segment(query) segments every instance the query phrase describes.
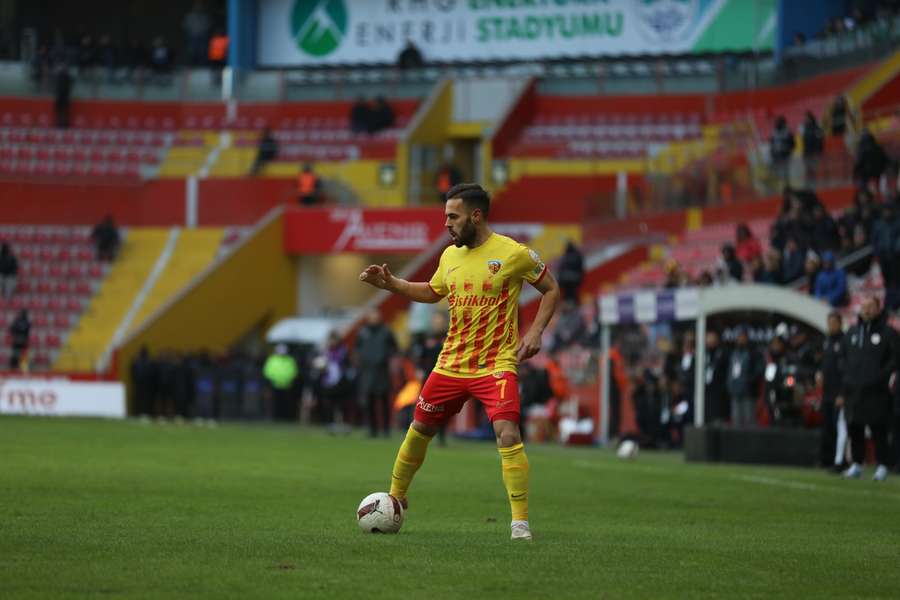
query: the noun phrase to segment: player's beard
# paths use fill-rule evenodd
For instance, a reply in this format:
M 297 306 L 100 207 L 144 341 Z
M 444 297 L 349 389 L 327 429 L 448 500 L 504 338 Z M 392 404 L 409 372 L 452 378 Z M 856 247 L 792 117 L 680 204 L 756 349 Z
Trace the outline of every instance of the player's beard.
M 469 216 L 462 226 L 459 233 L 454 242 L 456 247 L 469 246 L 474 243 L 477 233 L 476 227 Z

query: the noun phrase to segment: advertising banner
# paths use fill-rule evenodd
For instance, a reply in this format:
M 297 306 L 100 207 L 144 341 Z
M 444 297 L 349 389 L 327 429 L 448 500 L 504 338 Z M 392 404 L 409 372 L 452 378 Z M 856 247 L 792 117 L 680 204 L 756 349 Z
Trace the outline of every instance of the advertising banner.
M 325 254 L 345 252 L 412 253 L 421 252 L 442 235 L 451 243 L 444 224 L 443 207 L 422 208 L 386 209 L 360 208 L 330 208 L 289 211 L 284 214 L 284 249 L 287 254 Z
M 0 379 L 0 414 L 20 414 L 50 416 L 86 416 L 116 418 L 124 418 L 126 414 L 125 392 L 123 384 L 118 382 L 77 382 L 61 379 L 17 378 Z
M 620 55 L 674 54 L 772 49 L 776 24 L 776 0 L 260 0 L 256 55 L 260 66 L 307 66 L 327 64 L 394 63 L 409 39 L 420 49 L 426 62 L 498 60 L 523 60 Z

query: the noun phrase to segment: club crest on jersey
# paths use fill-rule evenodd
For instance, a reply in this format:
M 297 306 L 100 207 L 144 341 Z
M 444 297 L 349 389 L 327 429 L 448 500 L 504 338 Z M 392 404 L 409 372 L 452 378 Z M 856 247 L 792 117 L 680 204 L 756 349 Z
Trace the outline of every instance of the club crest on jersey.
M 488 260 L 487 262 L 489 271 L 492 275 L 496 275 L 502 267 L 502 262 L 498 260 Z

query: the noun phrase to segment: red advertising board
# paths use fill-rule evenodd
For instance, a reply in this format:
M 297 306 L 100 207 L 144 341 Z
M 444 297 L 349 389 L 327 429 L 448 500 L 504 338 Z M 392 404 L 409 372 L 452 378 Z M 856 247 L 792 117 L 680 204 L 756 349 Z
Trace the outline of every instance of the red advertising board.
M 329 208 L 295 208 L 287 210 L 284 216 L 284 249 L 287 254 L 326 254 L 344 252 L 377 253 L 419 253 L 441 236 L 447 236 L 442 207 L 410 208 L 385 208 L 333 207 Z

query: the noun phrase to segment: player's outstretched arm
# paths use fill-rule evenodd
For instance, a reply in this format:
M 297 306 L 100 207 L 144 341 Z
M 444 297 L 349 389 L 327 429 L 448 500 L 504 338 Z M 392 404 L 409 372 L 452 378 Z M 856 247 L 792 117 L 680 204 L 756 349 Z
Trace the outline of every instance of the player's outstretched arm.
M 413 301 L 424 303 L 437 303 L 442 298 L 431 287 L 427 282 L 412 282 L 393 276 L 387 264 L 382 265 L 370 265 L 359 276 L 360 281 L 367 283 L 377 288 L 386 290 L 403 296 Z
M 517 350 L 517 360 L 521 362 L 537 354 L 541 348 L 541 340 L 543 332 L 549 323 L 556 310 L 560 297 L 560 292 L 558 284 L 548 269 L 544 275 L 534 286 L 542 295 L 537 315 L 526 333 L 520 340 Z

